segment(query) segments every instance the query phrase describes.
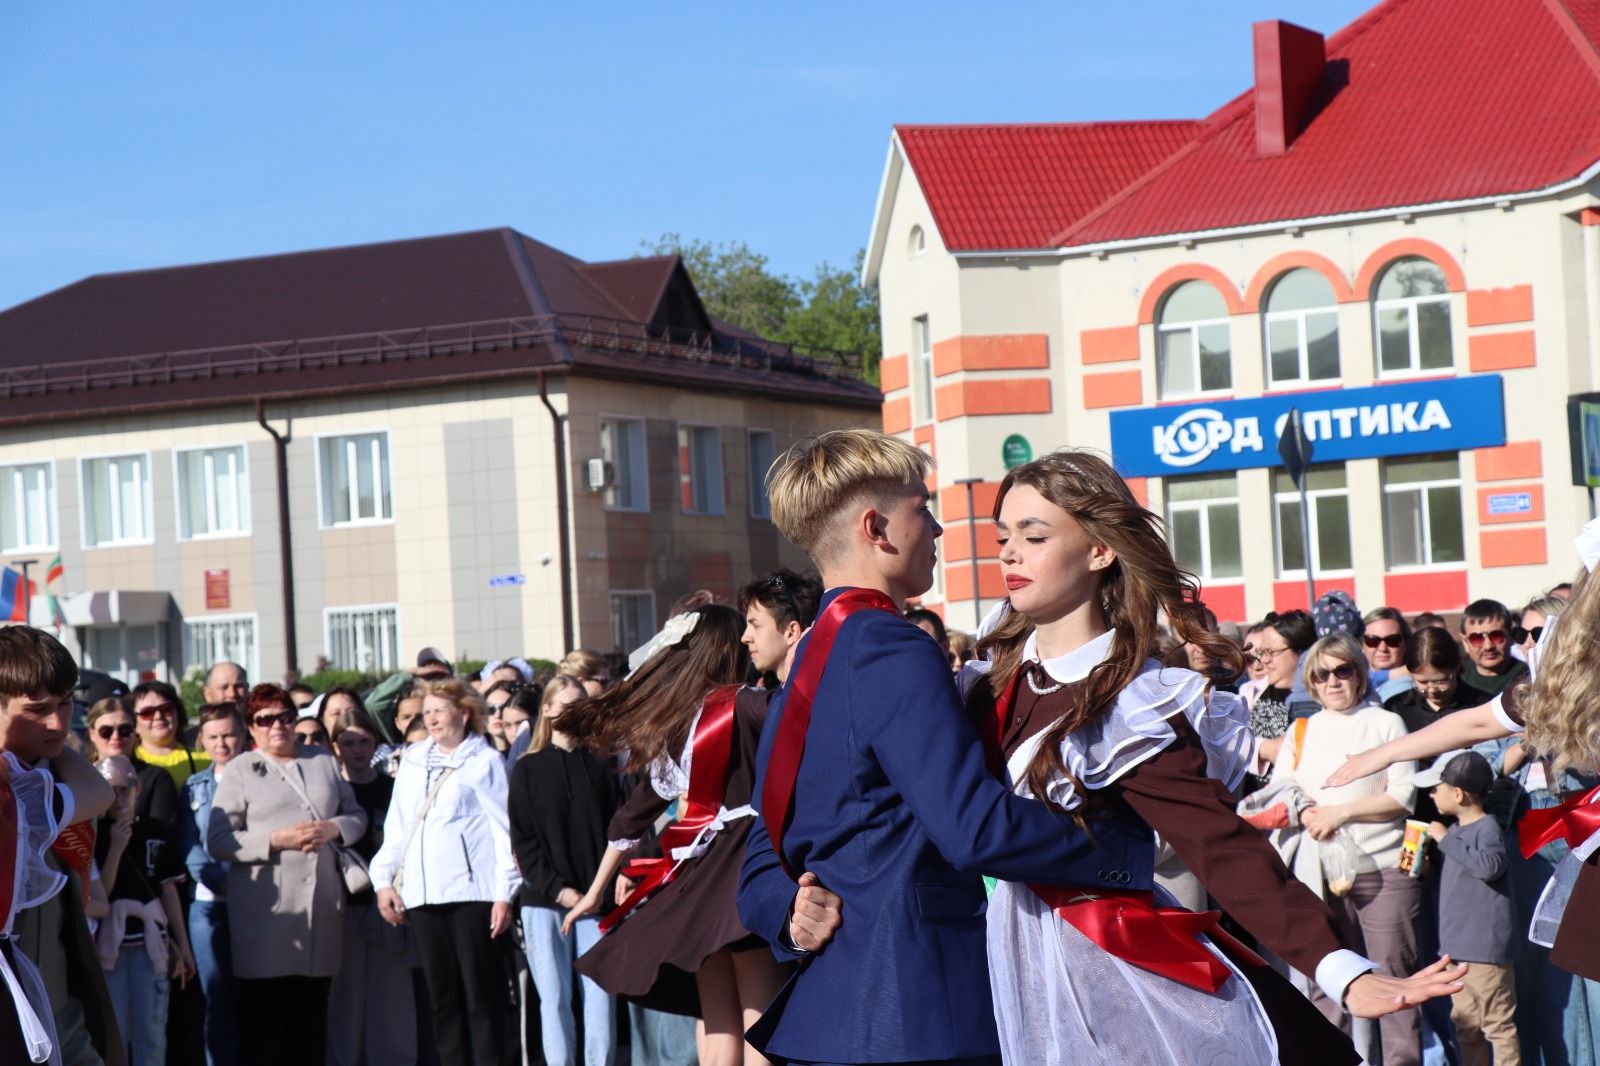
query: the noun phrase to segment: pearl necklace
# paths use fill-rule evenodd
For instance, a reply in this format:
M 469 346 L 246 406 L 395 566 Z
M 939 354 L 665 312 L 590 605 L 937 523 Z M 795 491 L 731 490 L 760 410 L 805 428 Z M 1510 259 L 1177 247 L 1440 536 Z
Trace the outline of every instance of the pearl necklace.
M 1028 684 L 1035 695 L 1047 695 L 1060 690 L 1063 686 L 1063 682 L 1058 682 L 1053 685 L 1041 688 L 1033 679 L 1033 671 L 1028 667 L 1039 665 L 1036 663 L 1024 664 L 1023 670 Z

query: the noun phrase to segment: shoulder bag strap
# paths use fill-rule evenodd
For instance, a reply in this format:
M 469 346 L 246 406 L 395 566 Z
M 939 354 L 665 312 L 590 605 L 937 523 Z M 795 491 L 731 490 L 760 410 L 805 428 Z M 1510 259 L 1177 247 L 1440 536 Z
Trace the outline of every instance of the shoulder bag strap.
M 407 858 L 422 824 L 436 799 L 444 783 L 454 772 L 454 767 L 443 767 L 438 778 L 427 794 L 408 832 L 392 881 L 392 886 L 396 892 L 400 891 Z
M 316 804 L 312 801 L 301 783 L 292 776 L 279 764 L 270 760 L 264 760 L 269 762 L 294 792 L 298 795 L 311 811 L 313 820 L 320 821 L 325 820 L 321 814 Z

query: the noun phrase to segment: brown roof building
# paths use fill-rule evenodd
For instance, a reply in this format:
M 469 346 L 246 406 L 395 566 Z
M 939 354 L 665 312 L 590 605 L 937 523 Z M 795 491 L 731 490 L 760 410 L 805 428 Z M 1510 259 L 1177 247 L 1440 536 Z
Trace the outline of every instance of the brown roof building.
M 623 652 L 651 632 L 676 597 L 701 586 L 726 594 L 753 571 L 803 560 L 772 528 L 760 479 L 768 462 L 796 438 L 834 426 L 877 423 L 881 396 L 847 355 L 799 352 L 711 319 L 676 256 L 587 264 L 509 228 L 88 278 L 0 313 L 0 562 L 63 556 L 65 613 L 88 665 L 128 676 L 169 676 L 220 657 L 240 659 L 259 677 L 329 665 L 374 670 L 404 665 L 425 644 L 468 658 L 558 654 L 573 645 Z

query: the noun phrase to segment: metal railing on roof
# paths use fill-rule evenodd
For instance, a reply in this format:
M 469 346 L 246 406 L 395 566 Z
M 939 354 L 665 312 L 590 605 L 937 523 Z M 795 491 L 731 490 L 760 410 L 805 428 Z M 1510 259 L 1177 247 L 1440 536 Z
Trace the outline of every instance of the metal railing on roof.
M 847 353 L 810 349 L 716 333 L 657 330 L 641 323 L 590 316 L 551 314 L 383 331 L 8 367 L 0 366 L 0 401 L 55 394 L 163 385 L 374 365 L 403 364 L 564 342 L 574 348 L 714 366 L 721 366 L 850 381 L 861 379 L 861 357 Z

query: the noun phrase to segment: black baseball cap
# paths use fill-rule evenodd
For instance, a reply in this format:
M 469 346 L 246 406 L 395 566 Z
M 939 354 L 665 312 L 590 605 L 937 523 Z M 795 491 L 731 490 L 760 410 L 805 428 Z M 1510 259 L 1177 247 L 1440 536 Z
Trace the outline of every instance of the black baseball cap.
M 453 676 L 454 671 L 450 663 L 436 647 L 425 647 L 418 653 L 415 667 L 410 671 L 414 676 L 423 677 L 433 677 L 438 676 L 441 670 L 443 678 Z
M 1459 750 L 1441 755 L 1430 768 L 1416 773 L 1413 784 L 1420 789 L 1429 789 L 1440 784 L 1449 784 L 1473 795 L 1484 796 L 1492 789 L 1495 776 L 1490 765 L 1483 755 L 1471 750 Z

